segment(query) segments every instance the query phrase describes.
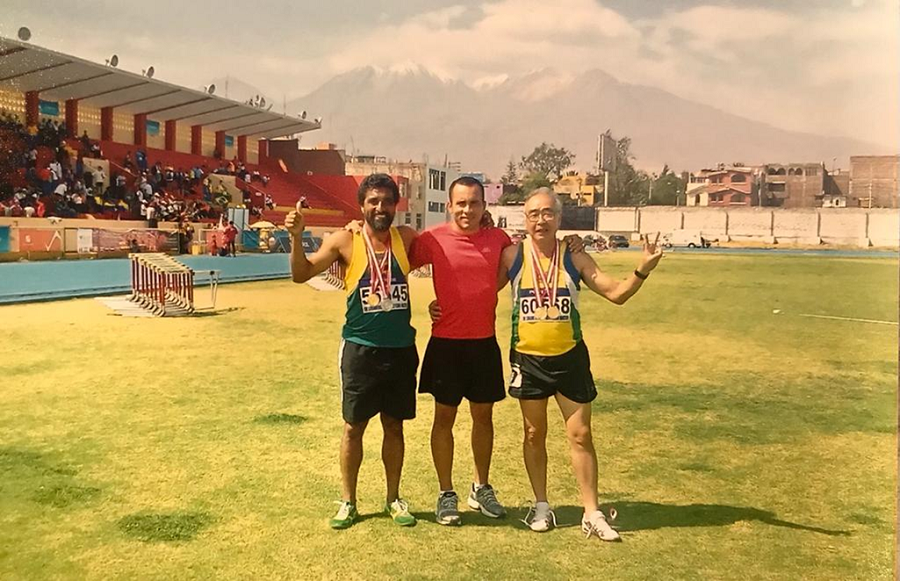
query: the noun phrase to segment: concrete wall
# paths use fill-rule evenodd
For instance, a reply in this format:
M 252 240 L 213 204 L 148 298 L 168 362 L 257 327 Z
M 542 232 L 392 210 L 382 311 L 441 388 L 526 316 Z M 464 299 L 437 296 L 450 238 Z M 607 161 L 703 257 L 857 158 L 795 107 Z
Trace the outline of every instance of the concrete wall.
M 868 236 L 873 246 L 885 246 L 896 247 L 900 246 L 900 213 L 893 211 L 880 211 L 874 212 L 870 211 L 868 214 Z
M 864 211 L 849 209 L 840 213 L 822 212 L 819 216 L 819 236 L 824 243 L 843 244 L 851 244 L 868 245 L 867 226 L 867 216 Z
M 684 228 L 683 223 L 683 213 L 681 208 L 668 207 L 664 208 L 660 207 L 658 208 L 640 208 L 638 219 L 638 232 L 641 234 L 661 232 L 665 233 Z
M 638 210 L 635 208 L 598 208 L 596 224 L 599 231 L 609 233 L 629 233 L 637 231 Z
M 900 211 L 880 208 L 872 209 L 846 208 L 820 209 L 753 208 L 645 207 L 641 208 L 596 208 L 598 230 L 605 233 L 668 233 L 678 229 L 699 230 L 703 235 L 724 241 L 776 243 L 813 245 L 824 244 L 895 247 L 900 246 Z M 502 210 L 493 210 L 496 216 Z
M 690 211 L 685 210 L 683 213 L 683 228 L 690 230 L 699 230 L 704 234 L 720 238 L 727 236 L 728 228 L 728 221 L 729 217 L 728 213 L 709 209 L 699 209 Z

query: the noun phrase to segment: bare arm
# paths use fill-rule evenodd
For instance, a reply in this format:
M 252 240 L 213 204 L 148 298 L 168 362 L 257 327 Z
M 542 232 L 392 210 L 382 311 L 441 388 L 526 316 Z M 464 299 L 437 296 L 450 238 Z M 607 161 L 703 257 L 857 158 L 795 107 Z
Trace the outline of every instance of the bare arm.
M 500 292 L 509 282 L 509 271 L 515 259 L 518 249 L 517 245 L 509 245 L 502 252 L 498 271 L 497 292 Z
M 348 246 L 352 239 L 352 233 L 344 231 L 338 231 L 325 238 L 321 247 L 307 259 L 303 250 L 302 241 L 302 235 L 305 228 L 305 221 L 299 207 L 298 201 L 298 208 L 287 215 L 285 222 L 285 226 L 290 233 L 292 242 L 291 247 L 290 262 L 293 283 L 303 283 L 325 271 L 336 261 L 341 260 L 342 256 L 341 249 Z
M 617 280 L 604 273 L 596 264 L 592 256 L 586 253 L 571 254 L 573 263 L 578 270 L 585 283 L 591 290 L 615 304 L 621 305 L 628 301 L 641 287 L 644 280 L 633 272 L 626 280 Z M 635 270 L 646 276 L 655 268 L 663 255 L 663 250 L 657 245 L 659 236 L 657 233 L 656 242 L 649 243 L 649 236 L 643 239 L 643 254 L 641 262 Z

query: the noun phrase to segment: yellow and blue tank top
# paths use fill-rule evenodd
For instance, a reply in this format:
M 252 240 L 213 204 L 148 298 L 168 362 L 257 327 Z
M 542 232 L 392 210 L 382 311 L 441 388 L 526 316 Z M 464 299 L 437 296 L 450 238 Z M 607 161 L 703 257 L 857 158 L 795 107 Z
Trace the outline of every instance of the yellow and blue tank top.
M 373 291 L 371 273 L 369 268 L 367 250 L 361 232 L 354 233 L 350 265 L 346 269 L 344 281 L 347 292 L 347 309 L 345 322 L 342 332 L 343 339 L 357 344 L 376 347 L 408 347 L 415 343 L 415 330 L 410 323 L 410 310 L 409 291 L 407 277 L 410 269 L 409 262 L 402 239 L 396 227 L 390 227 L 392 253 L 390 293 L 393 307 L 391 311 L 383 311 L 379 305 L 371 306 L 366 300 Z
M 520 243 L 517 255 L 509 272 L 513 296 L 511 349 L 520 353 L 541 356 L 553 356 L 565 353 L 572 349 L 582 338 L 578 300 L 581 278 L 564 243 L 561 245 L 562 258 L 559 262 L 559 272 L 555 305 L 559 311 L 559 316 L 556 320 L 538 318 L 536 314 L 539 304 L 535 292 L 535 274 L 532 267 L 531 252 L 532 239 L 528 236 Z M 550 258 L 541 258 L 541 268 L 549 268 Z

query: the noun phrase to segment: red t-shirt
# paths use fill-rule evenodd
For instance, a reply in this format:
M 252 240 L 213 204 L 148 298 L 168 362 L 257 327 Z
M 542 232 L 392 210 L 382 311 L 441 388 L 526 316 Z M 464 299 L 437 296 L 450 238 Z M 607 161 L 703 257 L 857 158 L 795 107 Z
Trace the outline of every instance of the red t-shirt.
M 472 235 L 456 233 L 448 223 L 424 231 L 415 241 L 411 250 L 411 263 L 415 267 L 425 264 L 432 264 L 434 289 L 442 312 L 441 317 L 433 326 L 432 333 L 433 337 L 459 339 L 478 339 L 492 337 L 495 333 L 495 314 L 497 303 L 497 279 L 502 250 L 512 244 L 508 235 L 500 228 L 485 228 Z

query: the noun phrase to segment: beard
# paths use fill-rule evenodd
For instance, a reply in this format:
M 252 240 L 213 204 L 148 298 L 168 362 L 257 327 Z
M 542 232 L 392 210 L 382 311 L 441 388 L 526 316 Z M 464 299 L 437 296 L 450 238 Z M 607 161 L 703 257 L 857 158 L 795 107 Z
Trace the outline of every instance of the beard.
M 383 232 L 389 230 L 393 221 L 393 214 L 378 214 L 374 212 L 371 212 L 364 217 L 366 222 L 375 232 Z

